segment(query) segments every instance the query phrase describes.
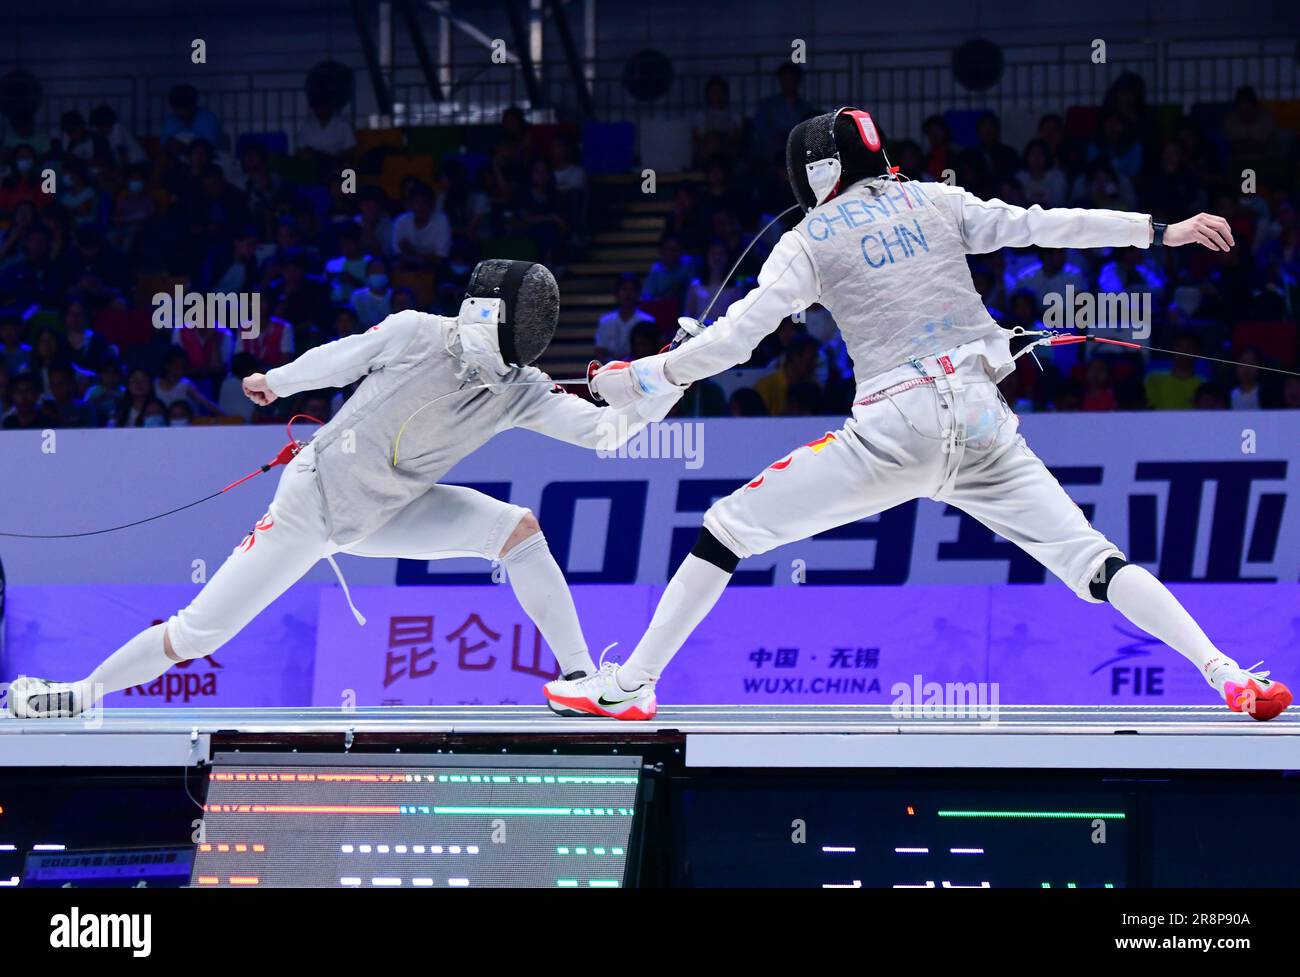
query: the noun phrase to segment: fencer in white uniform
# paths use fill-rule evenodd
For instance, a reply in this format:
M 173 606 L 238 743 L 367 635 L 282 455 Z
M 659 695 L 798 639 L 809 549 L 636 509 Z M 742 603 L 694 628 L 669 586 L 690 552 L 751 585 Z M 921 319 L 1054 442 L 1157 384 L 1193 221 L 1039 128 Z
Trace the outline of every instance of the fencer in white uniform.
M 558 315 L 559 291 L 549 271 L 538 263 L 491 260 L 477 266 L 458 318 L 407 311 L 391 315 L 370 331 L 314 348 L 289 364 L 245 380 L 245 392 L 260 405 L 306 390 L 363 382 L 343 407 L 286 466 L 269 509 L 188 606 L 169 619 L 136 635 L 82 681 L 57 683 L 29 677 L 18 678 L 9 690 L 10 713 L 26 719 L 80 714 L 107 693 L 151 682 L 175 663 L 211 655 L 320 560 L 341 552 L 359 556 L 427 560 L 471 556 L 500 562 L 517 597 L 557 657 L 563 675 L 595 672 L 567 584 L 531 511 L 464 487 L 437 484 L 456 463 L 500 431 L 520 427 L 581 446 L 609 449 L 665 415 L 680 395 L 677 390 L 619 408 L 600 407 L 564 391 L 532 365 L 552 338 Z
M 1108 601 L 1138 625 L 1188 657 L 1234 709 L 1269 719 L 1291 702 L 1289 690 L 1263 673 L 1248 672 L 1217 649 L 1167 589 L 1093 527 L 1017 431 L 1018 422 L 995 385 L 1014 368 L 1008 333 L 991 318 L 973 285 L 965 256 L 1007 247 L 1097 248 L 1199 243 L 1219 251 L 1233 245 L 1227 221 L 1204 214 L 1164 229 L 1146 215 L 1103 210 L 1020 208 L 941 184 L 904 182 L 891 172 L 880 137 L 868 113 L 845 108 L 801 123 L 791 133 L 787 152 L 791 185 L 807 214 L 778 243 L 762 267 L 756 287 L 706 330 L 687 319 L 686 340 L 672 350 L 633 362 L 608 364 L 595 374 L 592 390 L 612 404 L 633 404 L 743 363 L 758 343 L 784 318 L 819 302 L 833 314 L 853 361 L 857 385 L 852 415 L 843 427 L 789 453 L 708 509 L 699 541 L 668 585 L 647 632 L 622 668 L 610 664 L 583 680 L 549 682 L 546 694 L 555 709 L 632 719 L 648 718 L 656 712 L 655 685 L 668 662 L 720 596 L 739 560 L 875 514 L 912 499 L 929 498 L 961 509 L 1034 556 L 1085 601 Z

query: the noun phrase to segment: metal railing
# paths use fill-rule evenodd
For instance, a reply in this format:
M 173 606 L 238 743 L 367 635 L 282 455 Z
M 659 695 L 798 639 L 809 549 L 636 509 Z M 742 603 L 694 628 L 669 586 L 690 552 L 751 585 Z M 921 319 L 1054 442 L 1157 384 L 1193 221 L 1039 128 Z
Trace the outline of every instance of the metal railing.
M 945 109 L 984 108 L 1000 113 L 1064 110 L 1072 105 L 1096 105 L 1119 73 L 1132 70 L 1145 79 L 1149 103 L 1189 106 L 1202 101 L 1227 101 L 1239 85 L 1252 84 L 1264 100 L 1300 98 L 1300 73 L 1292 39 L 1248 38 L 1190 42 L 1175 41 L 1112 43 L 1105 64 L 1094 64 L 1085 43 L 1004 45 L 1005 67 L 998 83 L 985 92 L 970 92 L 958 82 L 952 70 L 950 46 L 903 50 L 815 52 L 806 66 L 803 96 L 813 105 L 829 108 L 851 102 L 869 105 L 888 130 L 918 133 L 924 116 Z M 63 112 L 74 107 L 85 113 L 100 103 L 112 105 L 125 125 L 138 134 L 157 134 L 167 111 L 166 92 L 175 81 L 188 80 L 199 85 L 201 104 L 217 113 L 232 140 L 242 132 L 282 130 L 291 136 L 308 114 L 302 71 L 273 70 L 237 73 L 204 73 L 202 80 L 160 75 L 71 76 L 41 79 L 46 93 L 37 123 L 53 130 Z M 446 100 L 432 100 L 415 65 L 399 64 L 389 74 L 396 107 L 392 118 L 380 118 L 363 67 L 355 63 L 357 99 L 346 109 L 353 124 L 362 128 L 378 125 L 480 124 L 496 121 L 505 105 L 521 105 L 539 119 L 575 116 L 577 99 L 565 65 L 553 59 L 542 66 L 546 107 L 530 106 L 522 75 L 516 67 L 457 66 Z M 652 101 L 640 101 L 623 86 L 623 59 L 602 59 L 594 63 L 593 99 L 600 120 L 690 119 L 702 108 L 705 82 L 715 74 L 728 80 L 733 111 L 751 117 L 763 98 L 776 92 L 773 61 L 766 55 L 676 57 L 672 79 L 663 95 Z

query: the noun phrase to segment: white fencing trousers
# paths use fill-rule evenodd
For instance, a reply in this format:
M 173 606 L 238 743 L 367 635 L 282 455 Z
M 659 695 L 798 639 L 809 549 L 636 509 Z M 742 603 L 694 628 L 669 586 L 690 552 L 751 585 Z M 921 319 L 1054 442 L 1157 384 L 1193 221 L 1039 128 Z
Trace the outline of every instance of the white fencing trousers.
M 748 557 L 884 511 L 913 499 L 927 497 L 959 508 L 1033 556 L 1085 600 L 1095 602 L 1088 585 L 1108 557 L 1123 555 L 1087 519 L 1017 432 L 1018 420 L 975 360 L 961 364 L 952 376 L 927 358 L 923 379 L 890 396 L 856 405 L 846 426 L 795 450 L 708 510 L 703 525 L 739 557 Z M 888 383 L 907 375 L 894 373 Z
M 371 536 L 342 548 L 328 537 L 323 498 L 315 475 L 313 446 L 309 445 L 285 468 L 268 512 L 245 537 L 189 605 L 168 620 L 168 632 L 176 655 L 187 660 L 214 653 L 318 562 L 340 552 L 367 557 L 430 560 L 470 556 L 494 560 L 527 510 L 464 487 L 437 485 L 411 503 Z

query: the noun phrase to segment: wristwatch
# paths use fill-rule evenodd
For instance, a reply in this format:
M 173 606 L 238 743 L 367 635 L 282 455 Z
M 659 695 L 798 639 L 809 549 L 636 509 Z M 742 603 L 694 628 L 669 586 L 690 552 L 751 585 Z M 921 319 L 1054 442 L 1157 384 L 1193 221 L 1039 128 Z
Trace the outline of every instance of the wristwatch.
M 1151 246 L 1162 246 L 1165 232 L 1168 225 L 1165 223 L 1154 222 L 1153 220 L 1152 225 L 1153 233 Z

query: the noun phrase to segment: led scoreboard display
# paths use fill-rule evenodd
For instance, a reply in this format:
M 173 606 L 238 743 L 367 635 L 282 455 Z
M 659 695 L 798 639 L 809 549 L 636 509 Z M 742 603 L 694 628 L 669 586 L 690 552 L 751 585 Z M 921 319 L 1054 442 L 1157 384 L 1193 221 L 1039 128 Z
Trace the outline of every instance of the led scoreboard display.
M 336 887 L 621 887 L 625 883 L 636 817 L 641 760 L 637 757 L 519 757 L 427 755 L 221 754 L 215 756 L 191 881 L 195 887 L 259 886 Z

